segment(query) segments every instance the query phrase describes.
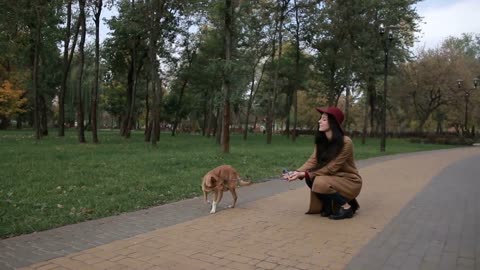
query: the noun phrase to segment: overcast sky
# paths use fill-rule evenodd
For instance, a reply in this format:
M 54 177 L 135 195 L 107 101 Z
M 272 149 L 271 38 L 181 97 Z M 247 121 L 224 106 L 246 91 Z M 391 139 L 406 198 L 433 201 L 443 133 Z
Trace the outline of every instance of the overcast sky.
M 418 13 L 424 18 L 420 26 L 421 32 L 417 34 L 418 40 L 414 47 L 424 46 L 427 48 L 433 48 L 439 46 L 444 39 L 450 36 L 460 37 L 462 33 L 475 33 L 480 34 L 480 0 L 427 0 L 420 2 L 417 6 Z M 102 25 L 101 32 L 101 40 L 105 39 L 109 30 L 106 25 Z M 108 18 L 117 13 L 115 11 L 104 10 L 103 15 Z
M 439 46 L 444 39 L 450 36 L 460 37 L 462 33 L 475 33 L 480 34 L 480 22 L 479 18 L 480 6 L 480 0 L 427 0 L 418 4 L 417 9 L 419 13 L 423 18 L 423 21 L 420 28 L 422 32 L 416 35 L 420 41 L 416 43 L 416 47 L 425 45 L 426 48 L 433 48 Z

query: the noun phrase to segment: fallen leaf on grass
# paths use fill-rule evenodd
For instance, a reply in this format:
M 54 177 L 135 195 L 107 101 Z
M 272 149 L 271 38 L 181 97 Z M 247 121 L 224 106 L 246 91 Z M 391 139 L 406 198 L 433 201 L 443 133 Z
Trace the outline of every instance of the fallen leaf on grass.
M 84 207 L 80 208 L 80 211 L 84 214 L 90 214 L 94 212 L 94 209 L 92 208 L 82 208 Z

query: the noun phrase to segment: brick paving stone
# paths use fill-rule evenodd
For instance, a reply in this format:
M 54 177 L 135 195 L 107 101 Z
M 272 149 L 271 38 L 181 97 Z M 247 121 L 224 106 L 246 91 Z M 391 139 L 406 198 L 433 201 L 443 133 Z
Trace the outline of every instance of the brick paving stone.
M 231 263 L 225 266 L 232 269 L 241 270 L 251 270 L 258 269 L 254 266 L 249 264 L 239 263 L 241 262 L 235 262 L 235 261 Z
M 33 269 L 40 270 L 50 270 L 58 267 L 58 265 L 52 264 L 45 264 L 47 265 L 37 266 L 39 267 L 35 266 L 32 266 Z
M 255 265 L 259 268 L 264 269 L 273 269 L 278 266 L 278 264 L 266 261 L 262 261 L 258 263 Z

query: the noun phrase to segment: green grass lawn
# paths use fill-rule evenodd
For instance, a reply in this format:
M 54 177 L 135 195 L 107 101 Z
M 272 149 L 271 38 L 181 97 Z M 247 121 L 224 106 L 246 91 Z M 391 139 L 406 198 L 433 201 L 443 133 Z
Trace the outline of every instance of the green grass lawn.
M 215 144 L 214 139 L 195 135 L 181 134 L 173 138 L 168 134 L 162 134 L 157 149 L 144 142 L 142 132 L 134 132 L 130 139 L 121 138 L 116 131 L 103 131 L 99 132 L 100 144 L 78 144 L 75 132 L 69 131 L 64 139 L 51 135 L 36 142 L 31 131 L 0 131 L 0 238 L 42 230 L 91 219 L 114 215 L 125 212 L 193 197 L 201 195 L 200 182 L 202 176 L 213 167 L 223 164 L 229 164 L 235 167 L 243 176 L 250 175 L 254 183 L 280 175 L 282 168 L 296 168 L 304 162 L 313 150 L 313 136 L 301 136 L 295 144 L 281 136 L 274 136 L 272 145 L 267 145 L 265 135 L 250 135 L 247 141 L 243 141 L 240 135 L 231 135 L 231 154 L 222 154 L 219 145 Z M 387 141 L 387 153 L 379 153 L 379 139 L 369 139 L 365 145 L 361 145 L 359 140 L 354 140 L 356 158 L 361 159 L 388 154 L 447 148 L 448 146 L 417 144 L 412 144 L 405 140 L 393 139 Z

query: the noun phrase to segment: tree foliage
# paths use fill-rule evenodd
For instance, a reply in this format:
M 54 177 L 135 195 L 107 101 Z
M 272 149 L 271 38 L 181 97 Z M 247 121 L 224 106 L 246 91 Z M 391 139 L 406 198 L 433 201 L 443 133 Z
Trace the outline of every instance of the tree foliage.
M 475 92 L 473 82 L 480 74 L 475 72 L 480 66 L 478 59 L 479 47 L 472 35 L 466 34 L 458 38 L 451 37 L 445 40 L 441 46 L 433 49 L 420 49 L 415 60 L 404 64 L 399 67 L 399 71 L 393 82 L 392 104 L 398 104 L 396 114 L 410 115 L 403 118 L 403 126 L 419 131 L 424 131 L 425 125 L 429 125 L 428 129 L 443 133 L 449 126 L 466 131 L 464 126 L 466 110 L 466 93 L 469 92 L 469 102 L 479 100 Z M 468 118 L 477 119 L 478 126 L 478 118 L 472 117 L 478 113 L 475 106 L 471 106 Z M 457 84 L 457 80 L 463 80 L 461 87 Z
M 12 119 L 18 114 L 26 112 L 25 107 L 27 100 L 25 97 L 25 90 L 16 89 L 9 81 L 4 81 L 0 88 L 0 118 L 3 120 Z
M 179 132 L 199 132 L 221 144 L 222 131 L 232 132 L 241 131 L 245 140 L 249 132 L 266 130 L 268 144 L 273 133 L 295 134 L 290 131 L 313 128 L 316 124 L 314 107 L 336 105 L 346 111 L 346 127 L 348 131 L 368 131 L 375 136 L 381 119 L 380 106 L 385 100 L 388 110 L 388 130 L 395 132 L 415 131 L 420 132 L 454 130 L 463 132 L 480 124 L 480 110 L 473 106 L 480 96 L 473 90 L 472 79 L 479 76 L 480 36 L 474 33 L 445 39 L 441 46 L 412 52 L 415 34 L 421 21 L 416 9 L 417 0 L 382 1 L 378 0 L 326 1 L 304 0 L 219 1 L 205 0 L 76 0 L 32 1 L 2 1 L 0 28 L 0 81 L 7 80 L 18 89 L 23 89 L 27 104 L 23 104 L 24 113 L 16 113 L 17 122 L 34 126 L 45 135 L 49 126 L 59 126 L 59 136 L 63 136 L 63 127 L 92 128 L 93 141 L 98 141 L 96 133 L 97 125 L 109 126 L 101 121 L 107 115 L 114 119 L 121 135 L 128 138 L 132 129 L 145 128 L 145 140 L 155 145 L 160 137 L 160 130 L 170 131 L 173 136 Z M 111 33 L 100 43 L 99 16 L 109 9 L 115 9 L 115 15 L 105 21 Z M 384 51 L 389 48 L 388 96 L 383 97 Z M 394 35 L 391 44 L 378 31 L 381 23 Z M 464 80 L 463 89 L 455 85 L 458 78 Z M 465 97 L 467 90 L 471 92 L 468 103 Z M 97 114 L 97 95 L 100 99 Z

